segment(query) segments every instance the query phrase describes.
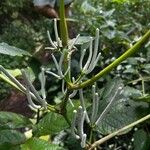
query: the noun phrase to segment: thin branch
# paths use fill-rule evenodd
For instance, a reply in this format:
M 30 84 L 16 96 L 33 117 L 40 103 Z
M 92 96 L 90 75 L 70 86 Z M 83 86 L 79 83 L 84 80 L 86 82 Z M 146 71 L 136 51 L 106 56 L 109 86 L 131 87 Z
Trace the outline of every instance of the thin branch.
M 99 145 L 102 144 L 112 138 L 116 136 L 117 135 L 118 135 L 127 130 L 145 121 L 149 119 L 150 119 L 150 114 L 148 114 L 148 115 L 130 124 L 112 133 L 97 141 L 93 143 L 90 147 L 90 148 L 87 149 L 90 150 L 91 150 L 95 148 Z

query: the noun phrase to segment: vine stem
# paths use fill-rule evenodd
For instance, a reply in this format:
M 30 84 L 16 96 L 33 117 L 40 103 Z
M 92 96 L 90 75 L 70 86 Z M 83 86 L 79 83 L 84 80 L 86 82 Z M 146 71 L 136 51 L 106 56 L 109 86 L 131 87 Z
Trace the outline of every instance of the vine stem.
M 62 42 L 63 47 L 67 47 L 68 43 L 68 31 L 67 24 L 65 18 L 65 11 L 64 4 L 64 0 L 60 0 L 59 14 L 60 20 L 60 34 Z
M 80 84 L 74 84 L 76 85 L 72 84 L 70 85 L 70 89 L 74 90 L 76 89 L 80 89 L 91 85 L 100 78 L 108 73 L 114 68 L 117 66 L 123 61 L 135 53 L 143 44 L 147 42 L 150 37 L 150 30 L 148 30 L 146 34 L 134 45 L 124 53 L 118 58 L 113 62 L 101 71 L 95 75 L 95 76 Z
M 95 148 L 99 145 L 107 141 L 117 135 L 120 134 L 125 131 L 139 124 L 140 123 L 141 123 L 149 119 L 150 119 L 150 114 L 146 116 L 128 125 L 112 133 L 97 141 L 93 143 L 90 147 L 90 148 L 87 149 L 90 150 L 91 150 Z

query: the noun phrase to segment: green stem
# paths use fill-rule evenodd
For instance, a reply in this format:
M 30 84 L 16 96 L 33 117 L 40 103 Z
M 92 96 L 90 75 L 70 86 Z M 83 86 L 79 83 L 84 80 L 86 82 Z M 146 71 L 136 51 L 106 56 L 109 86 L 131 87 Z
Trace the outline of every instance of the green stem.
M 68 33 L 67 24 L 65 18 L 65 11 L 64 4 L 64 0 L 60 0 L 59 14 L 60 20 L 60 34 L 62 42 L 63 47 L 67 47 L 68 43 Z
M 80 89 L 88 86 L 91 85 L 100 78 L 108 73 L 114 68 L 117 66 L 123 61 L 129 57 L 133 54 L 149 39 L 150 35 L 150 29 L 139 41 L 124 53 L 118 58 L 113 62 L 101 71 L 93 77 L 90 79 L 80 84 L 74 85 L 70 85 L 70 89 Z
M 90 148 L 87 149 L 90 150 L 91 150 L 95 148 L 99 145 L 103 143 L 116 136 L 117 135 L 118 135 L 127 130 L 139 124 L 140 123 L 141 123 L 149 119 L 150 119 L 150 114 L 146 116 L 128 125 L 112 133 L 97 141 L 93 143 L 90 147 Z
M 93 128 L 91 128 L 90 131 L 89 143 L 92 143 L 93 133 Z
M 69 118 L 68 120 L 67 112 L 67 108 L 66 110 L 68 100 L 69 98 L 69 93 L 67 90 L 67 93 L 66 93 L 62 102 L 60 106 L 60 113 L 65 119 L 69 125 L 70 127 L 71 125 Z

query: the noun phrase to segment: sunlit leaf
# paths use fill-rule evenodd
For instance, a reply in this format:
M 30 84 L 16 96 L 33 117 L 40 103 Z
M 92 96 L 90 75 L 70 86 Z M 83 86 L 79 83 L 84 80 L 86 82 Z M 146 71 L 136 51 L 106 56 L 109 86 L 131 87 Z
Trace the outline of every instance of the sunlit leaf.
M 65 150 L 63 148 L 57 145 L 53 144 L 50 143 L 44 140 L 36 138 L 32 138 L 27 141 L 26 142 L 26 143 L 21 145 L 21 150 Z

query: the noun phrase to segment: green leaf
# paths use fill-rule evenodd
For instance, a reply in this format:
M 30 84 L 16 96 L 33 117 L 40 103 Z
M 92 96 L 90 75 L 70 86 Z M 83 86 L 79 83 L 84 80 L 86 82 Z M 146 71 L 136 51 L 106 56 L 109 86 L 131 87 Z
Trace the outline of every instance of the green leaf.
M 4 130 L 0 131 L 0 146 L 3 146 L 1 145 L 8 143 L 6 144 L 10 144 L 15 145 L 20 144 L 24 142 L 25 142 L 26 138 L 25 138 L 24 134 L 21 133 L 17 131 L 13 130 Z
M 21 150 L 65 150 L 63 148 L 59 146 L 54 144 L 50 144 L 50 143 L 44 140 L 36 138 L 32 138 L 27 141 L 26 142 L 26 143 L 21 145 Z
M 149 144 L 150 138 L 147 134 L 143 129 L 140 130 L 138 130 L 134 133 L 133 138 L 134 136 L 134 141 L 133 146 L 134 144 L 134 150 L 149 150 L 150 146 L 150 142 Z
M 20 49 L 9 45 L 6 43 L 0 43 L 0 53 L 3 54 L 9 55 L 12 56 L 21 56 L 21 57 L 25 55 L 27 56 L 31 56 L 31 54 L 26 51 Z
M 135 102 L 130 99 L 129 98 L 129 94 L 128 96 L 124 96 L 123 94 L 118 96 L 115 100 L 113 104 L 108 113 L 107 113 L 102 121 L 97 128 L 100 133 L 105 134 L 109 134 L 131 123 L 137 120 L 143 116 L 144 115 L 148 113 L 148 111 L 149 107 L 147 103 L 137 102 Z M 99 103 L 99 115 L 100 115 L 107 105 L 114 94 L 115 90 L 120 87 L 122 83 L 121 80 L 117 79 L 114 79 L 114 80 L 106 84 L 104 91 L 103 89 L 101 100 L 102 99 Z
M 13 129 L 20 128 L 24 127 L 31 126 L 31 123 L 29 119 L 21 115 L 10 112 L 0 112 L 0 130 L 7 129 Z
M 142 96 L 142 92 L 141 91 L 131 87 L 127 86 L 126 86 L 124 90 L 124 96 L 127 97 L 134 99 Z
M 35 127 L 33 131 L 33 132 L 36 136 L 40 136 L 45 135 L 54 134 L 60 132 L 60 131 L 65 129 L 68 128 L 68 124 L 67 123 L 63 117 L 64 116 L 62 116 L 58 114 L 53 112 L 50 112 L 46 114 Z

